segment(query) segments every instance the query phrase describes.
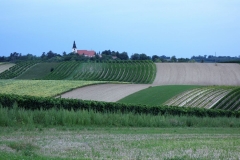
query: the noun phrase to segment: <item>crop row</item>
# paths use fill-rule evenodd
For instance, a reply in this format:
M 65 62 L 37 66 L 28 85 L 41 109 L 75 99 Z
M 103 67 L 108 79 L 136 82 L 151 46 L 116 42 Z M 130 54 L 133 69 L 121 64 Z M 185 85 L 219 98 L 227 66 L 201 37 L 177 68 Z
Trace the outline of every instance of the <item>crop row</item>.
M 240 117 L 240 111 L 232 111 L 215 109 L 195 108 L 184 107 L 162 106 L 151 106 L 141 105 L 127 104 L 107 102 L 88 101 L 84 100 L 70 99 L 55 98 L 45 97 L 40 97 L 24 96 L 14 95 L 0 94 L 0 106 L 11 107 L 16 103 L 18 107 L 32 110 L 41 109 L 45 110 L 53 108 L 61 108 L 71 110 L 92 110 L 96 112 L 113 113 L 130 113 L 139 114 L 162 115 L 166 115 L 164 114 L 173 115 L 183 115 L 203 117 L 207 116 L 212 117 L 216 117 L 225 116 L 229 117 L 231 116 Z
M 214 108 L 220 109 L 231 110 L 236 111 L 240 110 L 240 87 L 237 88 L 233 90 L 229 93 L 217 103 L 212 107 Z
M 75 62 L 71 62 L 67 61 L 69 62 L 63 62 L 59 63 L 59 64 L 56 68 L 52 70 L 53 71 L 42 79 L 46 80 L 59 80 L 66 79 L 75 69 L 79 64 L 80 63 Z
M 18 63 L 12 67 L 11 67 L 7 70 L 3 71 L 5 72 L 0 73 L 0 79 L 11 79 L 16 77 L 20 75 L 26 71 L 28 69 L 37 63 L 39 62 L 37 61 L 30 61 L 26 62 L 22 62 Z
M 237 104 L 235 104 L 235 107 L 219 107 L 222 105 L 216 106 L 216 104 L 219 104 L 223 98 L 225 98 L 230 93 L 232 93 L 232 90 L 235 90 L 234 87 L 201 87 L 203 88 L 199 88 L 187 91 L 176 96 L 165 102 L 165 105 L 174 106 L 178 106 L 183 107 L 181 106 L 190 107 L 209 108 L 215 108 L 229 110 L 238 110 Z M 232 104 L 237 101 L 237 98 L 233 99 L 232 97 L 232 103 L 228 103 L 231 104 Z M 223 104 L 225 105 L 227 102 Z
M 154 63 L 150 61 L 111 61 L 113 62 L 95 63 L 89 63 L 67 62 L 63 62 L 48 75 L 42 79 L 69 79 L 73 80 L 102 81 L 118 81 L 122 82 L 143 83 L 152 83 L 155 77 L 156 73 L 156 67 Z
M 135 83 L 152 83 L 155 77 L 156 71 L 155 65 L 152 63 L 148 61 L 135 61 L 137 62 L 131 61 L 124 61 L 126 62 L 116 63 L 107 63 L 99 64 L 91 65 L 93 64 L 84 65 L 80 71 L 74 75 L 74 79 L 89 80 L 114 81 L 130 82 Z

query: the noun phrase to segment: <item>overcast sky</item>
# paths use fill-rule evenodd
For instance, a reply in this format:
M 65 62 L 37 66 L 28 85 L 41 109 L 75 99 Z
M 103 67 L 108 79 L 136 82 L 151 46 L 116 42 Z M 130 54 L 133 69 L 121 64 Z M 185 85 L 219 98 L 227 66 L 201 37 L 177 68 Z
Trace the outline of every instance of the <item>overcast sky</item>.
M 0 0 L 0 56 L 7 56 L 14 52 L 25 54 L 29 53 L 40 56 L 44 52 L 51 50 L 56 53 L 62 54 L 62 51 L 71 52 L 73 41 L 75 40 L 78 49 L 94 50 L 97 52 L 105 50 L 110 50 L 122 52 L 126 51 L 130 57 L 134 53 L 144 53 L 150 56 L 155 55 L 163 55 L 189 58 L 194 55 L 214 55 L 216 51 L 217 56 L 240 56 L 240 0 L 58 0 Z

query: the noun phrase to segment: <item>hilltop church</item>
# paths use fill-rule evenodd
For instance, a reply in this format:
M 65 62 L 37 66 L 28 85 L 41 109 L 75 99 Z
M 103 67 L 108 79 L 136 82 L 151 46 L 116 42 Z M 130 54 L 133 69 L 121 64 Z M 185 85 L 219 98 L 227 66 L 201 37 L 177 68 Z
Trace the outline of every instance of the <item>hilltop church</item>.
M 79 55 L 83 55 L 87 57 L 95 57 L 95 51 L 93 50 L 77 50 L 76 44 L 75 41 L 73 43 L 72 52 L 79 54 Z

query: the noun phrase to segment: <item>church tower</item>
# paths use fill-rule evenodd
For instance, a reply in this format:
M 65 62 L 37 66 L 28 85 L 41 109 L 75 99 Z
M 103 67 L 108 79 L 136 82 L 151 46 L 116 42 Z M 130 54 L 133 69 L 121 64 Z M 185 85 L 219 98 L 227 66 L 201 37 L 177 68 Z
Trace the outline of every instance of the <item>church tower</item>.
M 77 53 L 77 48 L 75 42 L 76 41 L 74 41 L 72 49 L 72 52 Z

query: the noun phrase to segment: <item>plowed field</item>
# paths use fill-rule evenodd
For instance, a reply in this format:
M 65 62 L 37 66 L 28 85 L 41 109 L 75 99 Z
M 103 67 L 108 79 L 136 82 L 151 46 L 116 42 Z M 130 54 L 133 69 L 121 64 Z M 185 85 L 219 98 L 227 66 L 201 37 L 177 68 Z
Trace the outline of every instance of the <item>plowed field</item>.
M 130 94 L 134 93 L 140 90 L 147 88 L 150 85 L 144 84 L 102 84 L 98 85 L 95 85 L 83 87 L 66 93 L 60 96 L 63 98 L 72 98 L 77 99 L 92 100 L 110 102 L 115 102 Z
M 227 64 L 223 63 L 215 65 L 214 63 L 162 63 L 160 64 L 156 64 L 157 66 L 157 74 L 155 79 L 153 83 L 153 85 L 173 85 L 171 84 L 178 85 L 226 85 L 230 86 L 231 85 L 233 86 L 240 85 L 240 65 L 238 64 Z

